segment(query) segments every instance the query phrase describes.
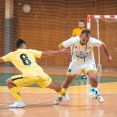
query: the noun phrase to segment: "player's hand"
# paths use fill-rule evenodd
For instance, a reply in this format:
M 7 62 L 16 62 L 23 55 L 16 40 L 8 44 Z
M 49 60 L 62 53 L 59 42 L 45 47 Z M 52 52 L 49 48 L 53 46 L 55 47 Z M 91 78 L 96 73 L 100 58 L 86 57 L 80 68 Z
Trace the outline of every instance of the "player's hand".
M 70 50 L 68 49 L 62 48 L 64 49 L 60 50 L 63 54 L 71 55 L 70 54 Z
M 71 61 L 71 54 L 70 49 L 63 48 L 62 50 L 61 50 L 65 57 L 66 61 L 69 61 L 67 62 Z
M 70 62 L 72 58 L 71 55 L 65 55 L 66 61 Z
M 107 59 L 109 63 L 112 59 L 113 58 L 109 55 L 107 58 Z

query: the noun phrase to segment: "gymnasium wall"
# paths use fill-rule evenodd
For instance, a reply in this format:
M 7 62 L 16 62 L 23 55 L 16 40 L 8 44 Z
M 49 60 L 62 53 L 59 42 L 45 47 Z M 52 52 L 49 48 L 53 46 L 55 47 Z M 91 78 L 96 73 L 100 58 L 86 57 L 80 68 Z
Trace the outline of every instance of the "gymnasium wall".
M 19 38 L 24 39 L 27 43 L 27 47 L 30 48 L 44 51 L 47 50 L 57 50 L 58 48 L 58 44 L 67 39 L 70 38 L 72 33 L 73 29 L 77 27 L 79 19 L 80 20 L 81 19 L 85 20 L 85 25 L 87 21 L 87 15 L 106 15 L 117 14 L 117 0 L 14 0 L 14 32 L 13 36 L 15 40 Z M 115 64 L 116 61 L 114 49 L 112 52 L 112 44 L 114 43 L 116 47 L 117 45 L 116 41 L 117 36 L 112 37 L 112 43 L 110 39 L 108 41 L 105 37 L 105 32 L 103 32 L 104 26 L 103 24 L 100 28 L 101 32 L 101 37 L 102 41 L 104 41 L 107 46 L 109 51 L 112 55 L 114 59 L 113 60 L 110 65 L 105 59 L 107 59 L 106 58 L 103 52 L 101 50 L 101 61 L 103 65 L 103 68 L 117 68 L 117 64 Z M 48 58 L 43 58 L 39 60 L 37 60 L 40 65 L 45 66 L 66 66 L 70 63 L 65 61 L 65 57 L 62 55 L 56 55 L 56 56 Z M 4 21 L 4 15 L 3 13 L 1 19 L 0 17 L 1 29 L 0 33 L 1 37 L 0 39 L 2 44 L 3 43 L 4 43 L 3 37 Z M 24 13 L 22 9 L 23 5 L 27 3 L 30 4 L 32 8 L 32 9 L 30 13 Z M 93 37 L 97 37 L 96 26 L 96 21 L 92 19 L 92 27 L 91 32 Z M 4 7 L 3 6 L 4 2 L 0 4 L 0 6 L 3 12 Z M 95 50 L 95 56 L 97 62 L 97 49 L 93 49 Z M 114 28 L 117 29 L 117 27 Z
M 3 56 L 4 54 L 4 31 L 5 17 L 5 9 L 4 11 L 5 7 L 5 2 L 6 1 L 2 0 L 0 2 L 0 56 Z

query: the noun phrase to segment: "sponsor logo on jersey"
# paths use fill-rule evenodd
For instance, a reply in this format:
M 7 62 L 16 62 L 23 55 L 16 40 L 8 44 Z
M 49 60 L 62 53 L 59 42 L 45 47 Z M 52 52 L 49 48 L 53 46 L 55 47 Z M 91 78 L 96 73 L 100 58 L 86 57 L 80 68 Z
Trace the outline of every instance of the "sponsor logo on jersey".
M 88 52 L 78 51 L 75 52 L 76 57 L 80 58 L 84 58 L 88 56 Z

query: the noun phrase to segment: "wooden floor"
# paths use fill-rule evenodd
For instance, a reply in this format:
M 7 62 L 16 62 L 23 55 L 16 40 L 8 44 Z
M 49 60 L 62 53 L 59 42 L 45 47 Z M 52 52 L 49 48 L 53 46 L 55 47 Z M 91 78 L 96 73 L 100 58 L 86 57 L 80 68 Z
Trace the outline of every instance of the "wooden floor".
M 44 88 L 46 89 L 40 88 L 21 88 L 21 91 L 20 89 L 23 98 L 27 106 L 23 108 L 9 109 L 7 107 L 15 101 L 7 88 L 8 87 L 0 87 L 0 117 L 117 117 L 117 83 L 108 83 L 106 84 L 100 84 L 99 87 L 105 100 L 106 101 L 102 104 L 98 103 L 98 101 L 89 98 L 87 93 L 90 87 L 88 84 L 88 86 L 84 86 L 84 85 L 74 87 L 74 86 L 69 88 L 68 93 L 70 95 L 71 99 L 71 101 L 65 102 L 63 102 L 59 105 L 55 105 L 54 106 L 53 101 L 58 95 L 56 92 L 50 89 Z
M 68 90 L 68 94 L 70 95 L 71 99 L 71 101 L 65 102 L 63 102 L 59 105 L 54 105 L 53 102 L 56 98 L 58 95 L 55 91 L 47 88 L 29 87 L 25 87 L 20 89 L 22 97 L 23 97 L 25 104 L 26 102 L 26 107 L 22 108 L 9 109 L 8 106 L 14 102 L 15 101 L 11 94 L 6 86 L 0 86 L 0 117 L 117 117 L 117 82 L 110 82 L 108 83 L 103 83 L 98 86 L 101 91 L 101 93 L 105 100 L 104 103 L 100 104 L 97 100 L 94 100 L 88 97 L 88 92 L 90 88 L 90 85 L 85 85 L 81 84 L 80 86 L 71 86 Z M 112 76 L 117 76 L 117 75 L 116 71 L 115 73 L 103 73 L 104 76 Z M 0 73 L 4 72 L 4 68 L 3 71 Z

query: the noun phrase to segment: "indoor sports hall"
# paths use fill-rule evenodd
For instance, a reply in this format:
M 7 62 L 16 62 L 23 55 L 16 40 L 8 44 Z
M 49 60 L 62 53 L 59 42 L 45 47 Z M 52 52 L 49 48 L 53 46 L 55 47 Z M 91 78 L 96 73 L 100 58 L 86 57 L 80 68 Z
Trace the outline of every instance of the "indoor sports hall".
M 78 20 L 84 20 L 85 28 L 91 31 L 91 36 L 105 43 L 111 56 L 112 56 L 112 61 L 108 62 L 105 54 L 102 48 L 97 47 L 93 48 L 97 70 L 97 74 L 98 86 L 104 99 L 104 103 L 100 103 L 95 99 L 91 99 L 89 96 L 89 92 L 91 85 L 87 74 L 84 75 L 88 78 L 82 78 L 78 74 L 74 79 L 69 88 L 67 92 L 71 99 L 70 101 L 63 101 L 58 105 L 54 105 L 54 101 L 59 95 L 52 89 L 46 88 L 42 88 L 36 84 L 20 88 L 20 92 L 26 106 L 21 108 L 9 108 L 9 105 L 13 104 L 15 101 L 6 84 L 6 80 L 11 76 L 21 74 L 21 73 L 13 64 L 8 62 L 0 64 L 0 117 L 117 117 L 117 55 L 116 57 L 117 49 L 117 0 L 0 0 L 0 46 L 1 50 L 0 53 L 0 57 L 1 57 L 11 52 L 15 51 L 14 42 L 18 39 L 22 39 L 26 41 L 27 45 L 27 49 L 33 49 L 41 51 L 55 50 L 53 51 L 59 50 L 58 45 L 72 36 L 73 29 L 78 28 Z M 39 66 L 43 68 L 44 72 L 48 74 L 52 79 L 55 82 L 61 85 L 65 79 L 68 67 L 70 62 L 66 60 L 64 55 L 60 54 L 55 56 L 42 58 L 36 60 Z

